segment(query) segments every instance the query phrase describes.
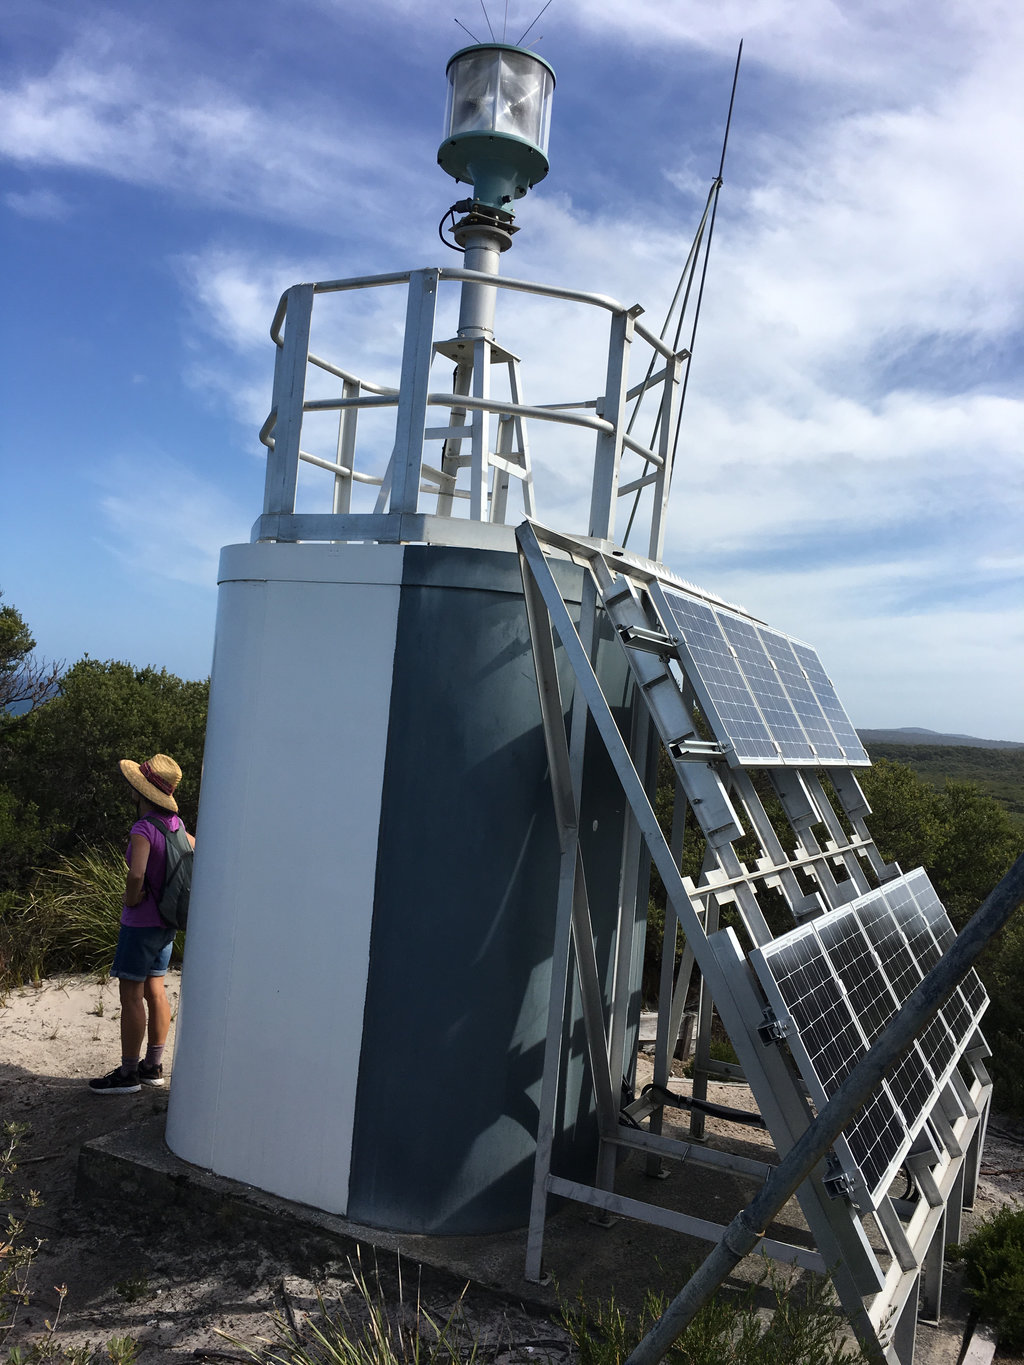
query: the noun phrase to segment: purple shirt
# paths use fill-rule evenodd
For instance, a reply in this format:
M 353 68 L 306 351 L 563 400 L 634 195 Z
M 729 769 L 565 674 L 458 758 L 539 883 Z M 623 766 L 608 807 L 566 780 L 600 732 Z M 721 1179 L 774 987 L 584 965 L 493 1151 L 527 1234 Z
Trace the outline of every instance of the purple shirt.
M 143 817 L 131 827 L 130 835 L 140 834 L 150 843 L 150 853 L 145 871 L 144 898 L 138 905 L 131 907 L 123 905 L 120 923 L 130 927 L 150 928 L 155 927 L 166 927 L 160 916 L 157 901 L 163 890 L 166 870 L 166 842 L 163 829 L 149 817 Z M 172 832 L 179 828 L 181 821 L 177 815 L 167 812 L 159 817 Z M 130 867 L 130 842 L 126 855 L 126 861 Z

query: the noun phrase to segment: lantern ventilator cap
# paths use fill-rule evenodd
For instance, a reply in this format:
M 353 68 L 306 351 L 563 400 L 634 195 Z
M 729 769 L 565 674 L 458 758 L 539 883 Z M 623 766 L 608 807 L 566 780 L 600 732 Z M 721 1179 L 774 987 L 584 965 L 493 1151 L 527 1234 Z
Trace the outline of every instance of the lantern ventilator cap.
M 447 63 L 448 89 L 444 139 L 438 151 L 438 164 L 457 181 L 473 184 L 475 202 L 511 215 L 511 204 L 546 176 L 549 166 L 547 156 L 551 100 L 556 76 L 546 61 L 526 49 L 499 43 L 484 43 L 461 49 Z

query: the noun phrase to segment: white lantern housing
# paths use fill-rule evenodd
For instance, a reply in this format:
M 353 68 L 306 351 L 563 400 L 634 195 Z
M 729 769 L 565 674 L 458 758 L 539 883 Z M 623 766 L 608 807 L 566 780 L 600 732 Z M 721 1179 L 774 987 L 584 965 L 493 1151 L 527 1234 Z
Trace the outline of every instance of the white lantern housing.
M 547 175 L 551 100 L 555 82 L 554 70 L 542 59 L 525 49 L 502 44 L 482 44 L 461 50 L 448 61 L 448 91 L 444 141 L 438 151 L 438 164 L 457 180 L 473 184 L 476 202 L 510 214 L 512 202 Z

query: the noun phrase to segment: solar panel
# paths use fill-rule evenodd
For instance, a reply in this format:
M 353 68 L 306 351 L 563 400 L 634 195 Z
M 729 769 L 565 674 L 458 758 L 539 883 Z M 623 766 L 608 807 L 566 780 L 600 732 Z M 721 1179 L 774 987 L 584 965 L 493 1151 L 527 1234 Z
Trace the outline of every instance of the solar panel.
M 833 731 L 802 668 L 797 659 L 791 642 L 787 637 L 775 631 L 760 626 L 759 631 L 769 657 L 777 669 L 782 683 L 791 701 L 805 733 L 813 747 L 818 761 L 823 764 L 842 764 L 846 756 Z
M 820 1109 L 837 1090 L 866 1051 L 868 1045 L 849 999 L 812 924 L 766 946 L 762 960 L 771 965 L 766 989 L 779 1017 L 789 1017 L 796 1031 L 787 1039 L 813 1100 Z M 907 1129 L 888 1086 L 883 1084 L 855 1120 L 836 1141 L 836 1148 L 847 1167 L 856 1167 L 872 1197 L 879 1188 L 884 1192 L 899 1166 L 900 1145 Z
M 771 659 L 766 652 L 762 639 L 752 622 L 721 612 L 719 616 L 719 623 L 771 736 L 783 757 L 813 764 L 815 755 Z
M 731 748 L 741 761 L 778 760 L 779 750 L 770 733 L 747 683 L 720 627 L 715 612 L 703 602 L 675 593 L 665 593 L 676 626 L 681 633 L 693 666 L 691 678 L 716 737 Z
M 835 691 L 832 683 L 826 674 L 815 651 L 810 647 L 794 640 L 792 644 L 797 659 L 804 671 L 820 706 L 831 727 L 837 741 L 844 751 L 847 763 L 870 763 L 867 754 Z
M 788 1018 L 793 1028 L 787 1039 L 809 1092 L 819 1108 L 832 1095 L 956 936 L 926 875 L 920 870 L 883 886 L 755 950 L 750 959 L 778 1018 Z M 976 977 L 957 989 L 896 1065 L 862 1112 L 836 1143 L 837 1155 L 848 1157 L 861 1176 L 870 1203 L 877 1204 L 928 1117 L 960 1056 L 973 1037 L 988 998 Z
M 660 602 L 667 622 L 681 636 L 680 658 L 718 741 L 739 765 L 843 766 L 868 764 L 868 758 L 814 650 L 742 614 L 675 589 L 660 587 Z

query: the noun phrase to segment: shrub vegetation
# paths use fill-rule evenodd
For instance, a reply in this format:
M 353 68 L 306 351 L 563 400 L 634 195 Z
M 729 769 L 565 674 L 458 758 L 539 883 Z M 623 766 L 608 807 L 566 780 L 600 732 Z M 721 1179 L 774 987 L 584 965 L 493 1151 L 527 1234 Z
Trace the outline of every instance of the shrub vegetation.
M 965 1263 L 966 1288 L 978 1318 L 996 1331 L 1001 1349 L 1015 1351 L 1024 1348 L 1024 1208 L 1003 1207 L 984 1220 L 965 1243 L 950 1249 L 949 1256 Z

